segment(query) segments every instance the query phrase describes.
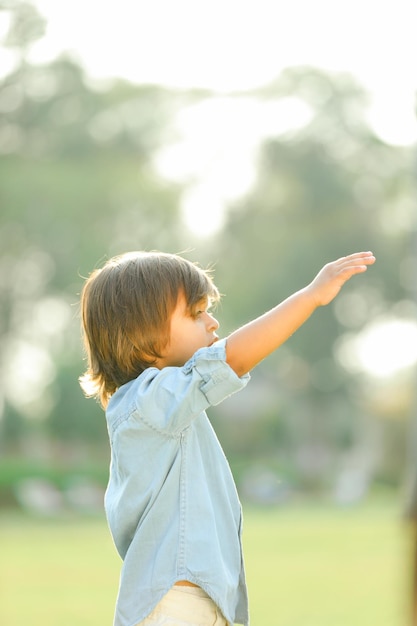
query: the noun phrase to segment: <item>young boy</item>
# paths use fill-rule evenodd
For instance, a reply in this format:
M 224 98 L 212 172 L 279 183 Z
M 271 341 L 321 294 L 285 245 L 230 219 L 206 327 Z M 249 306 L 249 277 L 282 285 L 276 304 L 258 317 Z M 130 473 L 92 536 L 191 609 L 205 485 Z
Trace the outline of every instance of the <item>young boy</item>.
M 82 320 L 88 363 L 87 371 L 80 381 L 86 396 L 96 396 L 105 408 L 112 455 L 109 481 L 105 499 L 106 514 L 114 541 L 123 563 L 114 624 L 118 626 L 156 625 L 175 626 L 223 626 L 249 623 L 247 596 L 241 544 L 241 507 L 229 466 L 204 410 L 247 385 L 250 370 L 291 336 L 318 307 L 329 303 L 348 279 L 364 270 L 376 260 L 371 252 L 353 254 L 326 265 L 310 284 L 268 312 L 222 339 L 217 336 L 219 325 L 209 309 L 219 298 L 219 293 L 207 272 L 179 256 L 154 252 L 134 252 L 112 259 L 89 277 L 84 286 L 81 298 Z

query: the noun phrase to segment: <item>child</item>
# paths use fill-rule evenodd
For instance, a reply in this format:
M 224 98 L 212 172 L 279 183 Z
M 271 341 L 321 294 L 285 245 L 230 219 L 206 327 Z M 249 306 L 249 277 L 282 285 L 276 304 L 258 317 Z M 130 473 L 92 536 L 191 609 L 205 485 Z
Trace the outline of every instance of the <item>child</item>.
M 217 336 L 219 325 L 209 309 L 219 298 L 219 293 L 208 273 L 180 256 L 155 252 L 133 252 L 112 259 L 88 278 L 81 295 L 82 319 L 88 367 L 80 382 L 86 395 L 97 397 L 105 410 L 112 453 L 109 483 L 105 498 L 106 514 L 114 541 L 123 563 L 114 624 L 118 626 L 157 625 L 176 626 L 249 624 L 247 596 L 241 544 L 241 508 L 228 463 L 204 410 L 246 386 L 252 368 L 289 338 L 317 308 L 330 302 L 349 278 L 366 270 L 376 260 L 371 252 L 353 254 L 326 265 L 311 283 L 268 312 L 222 339 Z

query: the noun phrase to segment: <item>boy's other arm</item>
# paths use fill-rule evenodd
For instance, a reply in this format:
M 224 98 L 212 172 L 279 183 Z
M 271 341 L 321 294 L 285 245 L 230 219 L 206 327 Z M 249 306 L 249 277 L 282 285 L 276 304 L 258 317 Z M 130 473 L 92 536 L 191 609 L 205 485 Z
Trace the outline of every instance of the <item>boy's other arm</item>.
M 371 252 L 362 252 L 343 257 L 324 266 L 311 283 L 306 287 L 297 292 L 269 311 L 230 334 L 227 339 L 226 350 L 226 360 L 230 367 L 240 376 L 246 374 L 262 360 L 280 346 L 308 319 L 317 307 L 326 305 L 333 300 L 343 286 L 353 275 L 365 272 L 368 265 L 375 263 L 375 258 Z

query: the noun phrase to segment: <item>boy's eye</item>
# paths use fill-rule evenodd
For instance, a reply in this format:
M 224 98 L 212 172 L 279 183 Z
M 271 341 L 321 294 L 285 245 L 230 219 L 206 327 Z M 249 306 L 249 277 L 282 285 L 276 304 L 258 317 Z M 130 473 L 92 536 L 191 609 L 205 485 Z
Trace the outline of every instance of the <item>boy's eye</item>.
M 200 316 L 205 313 L 212 315 L 213 303 L 210 298 L 206 297 L 208 298 L 203 298 L 198 302 L 191 309 L 191 316 L 196 318 Z
M 211 307 L 210 306 L 210 305 L 205 304 L 205 305 L 195 309 L 193 313 L 191 314 L 195 317 L 201 316 L 202 314 L 206 313 L 210 314 Z

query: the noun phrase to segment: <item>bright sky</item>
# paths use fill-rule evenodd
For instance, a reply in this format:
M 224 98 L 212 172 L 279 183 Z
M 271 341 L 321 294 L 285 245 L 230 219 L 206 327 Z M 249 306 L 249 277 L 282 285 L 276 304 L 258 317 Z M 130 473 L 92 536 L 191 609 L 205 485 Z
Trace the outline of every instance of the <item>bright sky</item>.
M 203 86 L 225 91 L 254 87 L 267 83 L 288 65 L 308 64 L 332 71 L 347 71 L 354 74 L 371 93 L 373 98 L 372 122 L 377 130 L 387 139 L 396 143 L 409 143 L 417 140 L 417 125 L 414 113 L 417 73 L 416 69 L 417 47 L 415 32 L 417 21 L 417 4 L 414 0 L 298 0 L 103 0 L 99 3 L 92 0 L 73 0 L 66 2 L 51 0 L 36 0 L 36 4 L 48 21 L 48 34 L 35 50 L 36 59 L 47 59 L 66 49 L 76 51 L 91 74 L 102 77 L 118 75 L 140 82 L 147 81 L 182 87 Z
M 33 49 L 33 61 L 48 61 L 64 50 L 70 50 L 78 56 L 91 76 L 98 78 L 120 76 L 136 82 L 149 82 L 181 87 L 206 87 L 218 91 L 218 97 L 183 113 L 178 121 L 181 140 L 157 156 L 156 166 L 163 176 L 177 180 L 193 180 L 184 195 L 182 208 L 189 228 L 197 235 L 214 233 L 221 225 L 225 205 L 249 189 L 256 175 L 253 156 L 260 141 L 267 136 L 276 135 L 308 121 L 308 112 L 300 106 L 300 101 L 274 103 L 274 110 L 265 110 L 266 104 L 247 99 L 227 97 L 230 92 L 261 86 L 276 78 L 284 68 L 294 65 L 311 65 L 332 72 L 350 72 L 370 92 L 369 124 L 384 140 L 395 145 L 407 145 L 417 142 L 417 125 L 415 110 L 417 86 L 415 26 L 417 22 L 417 1 L 410 0 L 290 0 L 104 0 L 99 3 L 92 0 L 73 0 L 66 2 L 51 0 L 33 0 L 48 21 L 47 35 Z M 203 218 L 209 208 L 211 216 L 210 224 Z

